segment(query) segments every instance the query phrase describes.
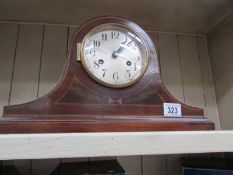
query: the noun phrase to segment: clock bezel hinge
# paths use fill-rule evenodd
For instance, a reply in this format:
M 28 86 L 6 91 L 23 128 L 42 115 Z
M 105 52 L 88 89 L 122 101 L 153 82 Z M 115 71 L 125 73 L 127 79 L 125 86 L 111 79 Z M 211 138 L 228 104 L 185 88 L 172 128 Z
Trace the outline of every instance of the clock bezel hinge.
M 79 63 L 81 60 L 81 49 L 82 43 L 77 43 L 77 57 L 76 59 Z

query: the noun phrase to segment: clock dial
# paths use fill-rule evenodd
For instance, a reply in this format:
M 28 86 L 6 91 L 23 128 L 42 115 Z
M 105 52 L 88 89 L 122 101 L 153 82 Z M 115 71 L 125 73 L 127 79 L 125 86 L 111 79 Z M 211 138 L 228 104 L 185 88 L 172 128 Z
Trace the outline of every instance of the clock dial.
M 111 24 L 106 24 L 93 29 L 86 36 L 83 41 L 82 46 L 82 59 L 81 57 L 82 64 L 89 75 L 95 80 L 100 83 L 109 87 L 125 87 L 131 85 L 141 78 L 145 71 L 147 66 L 148 62 L 147 50 L 144 43 L 140 37 L 133 31 L 123 26 Z

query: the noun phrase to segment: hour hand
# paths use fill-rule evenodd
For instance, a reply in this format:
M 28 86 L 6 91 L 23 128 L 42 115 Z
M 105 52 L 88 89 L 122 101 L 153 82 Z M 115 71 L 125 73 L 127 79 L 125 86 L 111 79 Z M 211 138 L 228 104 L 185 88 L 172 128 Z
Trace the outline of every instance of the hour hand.
M 119 53 L 121 53 L 124 47 L 120 46 L 117 51 L 113 51 L 112 56 L 112 58 L 117 58 Z

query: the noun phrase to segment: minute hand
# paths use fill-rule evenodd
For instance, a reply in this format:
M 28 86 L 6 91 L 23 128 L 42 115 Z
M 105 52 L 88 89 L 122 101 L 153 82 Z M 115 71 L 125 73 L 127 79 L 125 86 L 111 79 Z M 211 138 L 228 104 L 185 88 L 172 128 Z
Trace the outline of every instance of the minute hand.
M 119 54 L 121 53 L 116 53 L 116 55 L 124 59 L 131 61 L 139 61 L 134 57 L 130 57 L 125 55 Z
M 125 42 L 121 43 L 121 45 L 118 49 L 117 51 L 113 51 L 112 56 L 113 58 L 117 58 L 118 54 L 120 54 L 125 48 L 126 47 L 130 45 L 133 41 L 131 40 L 130 42 L 125 45 L 124 46 Z M 123 45 L 123 46 L 122 47 L 122 45 Z

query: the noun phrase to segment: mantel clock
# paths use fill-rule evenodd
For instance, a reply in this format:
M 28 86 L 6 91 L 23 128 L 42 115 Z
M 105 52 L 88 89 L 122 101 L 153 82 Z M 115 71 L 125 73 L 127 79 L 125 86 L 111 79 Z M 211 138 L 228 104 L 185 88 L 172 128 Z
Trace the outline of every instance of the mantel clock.
M 31 102 L 18 105 L 8 106 L 4 108 L 3 118 L 0 121 L 0 133 L 35 133 L 70 132 L 104 132 L 127 131 L 146 131 L 191 130 L 209 130 L 214 129 L 214 124 L 207 119 L 204 115 L 203 109 L 188 106 L 175 99 L 166 89 L 160 78 L 159 67 L 156 50 L 152 41 L 149 36 L 143 29 L 133 22 L 127 19 L 116 17 L 107 16 L 105 17 L 99 17 L 86 22 L 77 29 L 70 43 L 65 68 L 61 78 L 55 88 L 50 92 L 44 96 Z

